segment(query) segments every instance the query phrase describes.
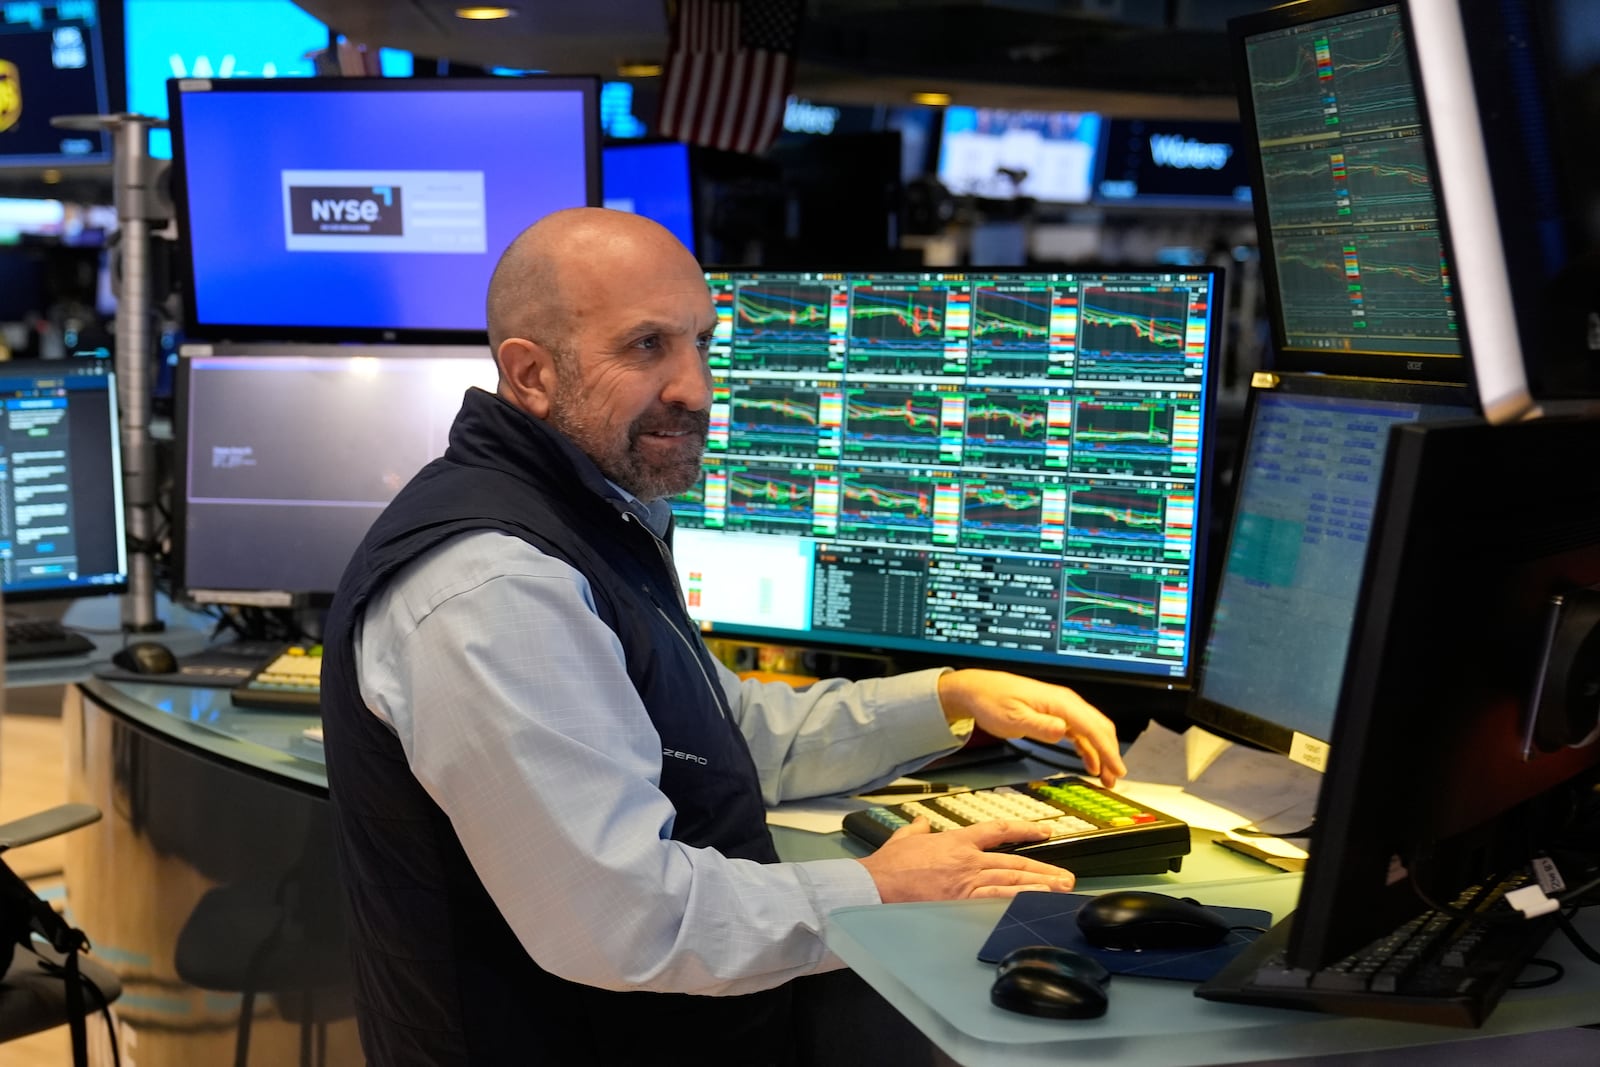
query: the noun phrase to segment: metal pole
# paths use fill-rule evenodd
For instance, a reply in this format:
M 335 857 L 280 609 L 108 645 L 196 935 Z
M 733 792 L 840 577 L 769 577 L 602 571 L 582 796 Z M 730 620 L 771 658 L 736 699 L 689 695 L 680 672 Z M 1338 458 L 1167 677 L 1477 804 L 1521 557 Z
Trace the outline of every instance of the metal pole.
M 148 153 L 148 130 L 166 126 L 166 120 L 128 113 L 99 116 L 59 116 L 51 124 L 66 129 L 108 131 L 113 141 L 114 202 L 120 231 L 121 281 L 116 319 L 114 365 L 117 376 L 125 508 L 129 557 L 129 588 L 122 601 L 122 629 L 133 632 L 150 632 L 165 628 L 156 613 L 154 576 L 156 477 L 153 446 L 149 432 L 153 317 L 150 248 L 151 223 L 165 220 L 169 211 L 155 187 L 156 168 Z

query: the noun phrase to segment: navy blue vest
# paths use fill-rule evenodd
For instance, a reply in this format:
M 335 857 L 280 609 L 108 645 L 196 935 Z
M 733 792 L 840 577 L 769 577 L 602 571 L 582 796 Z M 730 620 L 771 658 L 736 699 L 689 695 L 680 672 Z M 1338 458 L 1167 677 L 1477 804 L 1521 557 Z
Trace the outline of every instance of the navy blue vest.
M 682 607 L 666 547 L 621 502 L 592 462 L 561 436 L 491 393 L 470 389 L 451 431 L 447 454 L 421 470 L 378 519 L 348 567 L 326 624 L 321 685 L 326 754 L 341 873 L 349 902 L 358 1016 L 363 1047 L 374 1064 L 781 1062 L 790 1010 L 787 989 L 731 998 L 598 990 L 559 979 L 541 970 L 522 948 L 474 872 L 447 818 L 411 775 L 398 739 L 362 704 L 353 659 L 353 628 L 368 602 L 402 566 L 448 538 L 478 528 L 506 531 L 571 564 L 588 578 L 599 616 L 620 638 L 630 676 L 667 751 L 694 753 L 706 762 L 664 758 L 661 787 L 676 808 L 673 838 L 738 858 L 775 861 L 753 762 L 726 705 L 708 653 Z

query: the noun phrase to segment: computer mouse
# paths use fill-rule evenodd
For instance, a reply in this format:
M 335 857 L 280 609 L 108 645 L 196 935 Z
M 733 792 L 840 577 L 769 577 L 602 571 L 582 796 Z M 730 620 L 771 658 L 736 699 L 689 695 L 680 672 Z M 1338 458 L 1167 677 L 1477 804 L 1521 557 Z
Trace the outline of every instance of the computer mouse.
M 1219 944 L 1229 933 L 1230 924 L 1215 912 L 1189 898 L 1180 898 L 1152 892 L 1125 890 L 1104 893 L 1085 903 L 1077 914 L 1077 922 L 1084 939 L 1096 947 L 1127 950 L 1166 950 L 1206 948 Z
M 175 673 L 179 668 L 179 661 L 173 652 L 164 645 L 153 641 L 139 641 L 126 646 L 113 654 L 111 660 L 115 666 L 133 673 L 155 675 Z
M 1007 1010 L 1040 1017 L 1077 1019 L 1098 1017 L 1105 1013 L 1108 1003 L 1106 987 L 1111 975 L 1099 962 L 1077 952 L 1053 946 L 1035 945 L 1021 947 L 1006 954 L 997 965 L 995 982 L 991 985 L 990 998 L 993 1004 Z

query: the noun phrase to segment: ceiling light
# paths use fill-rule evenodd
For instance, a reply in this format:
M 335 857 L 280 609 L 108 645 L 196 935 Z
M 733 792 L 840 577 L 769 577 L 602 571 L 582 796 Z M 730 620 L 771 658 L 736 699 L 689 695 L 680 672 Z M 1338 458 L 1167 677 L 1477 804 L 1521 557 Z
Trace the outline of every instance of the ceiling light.
M 660 76 L 663 71 L 663 65 L 659 63 L 643 62 L 636 63 L 619 63 L 617 70 L 618 76 L 626 78 L 647 78 Z
M 467 20 L 497 20 L 512 17 L 515 13 L 514 9 L 507 7 L 477 6 L 463 6 L 455 9 L 456 17 Z
M 48 185 L 52 185 L 60 183 L 62 179 L 62 174 L 60 170 L 52 169 L 45 169 L 41 174 L 41 178 L 44 183 Z
M 950 94 L 939 92 L 918 92 L 911 95 L 911 100 L 915 103 L 928 106 L 945 106 L 951 103 L 951 98 Z

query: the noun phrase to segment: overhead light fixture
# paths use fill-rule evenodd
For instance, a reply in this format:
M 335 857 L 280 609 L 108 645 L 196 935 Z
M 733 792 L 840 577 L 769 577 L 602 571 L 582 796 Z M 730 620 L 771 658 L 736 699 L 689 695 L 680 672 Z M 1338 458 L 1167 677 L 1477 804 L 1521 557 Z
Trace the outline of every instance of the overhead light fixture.
M 62 179 L 62 174 L 60 170 L 52 168 L 44 170 L 41 174 L 41 178 L 44 183 L 48 185 L 52 185 L 60 183 Z
M 515 10 L 509 7 L 477 6 L 463 6 L 455 9 L 455 16 L 465 20 L 484 21 L 505 19 L 515 15 Z
M 659 63 L 647 62 L 639 62 L 637 63 L 619 63 L 617 67 L 618 76 L 626 78 L 647 78 L 660 76 L 663 72 L 663 65 Z
M 928 106 L 945 106 L 951 103 L 952 98 L 950 94 L 939 92 L 918 92 L 911 95 L 911 100 L 915 103 Z

